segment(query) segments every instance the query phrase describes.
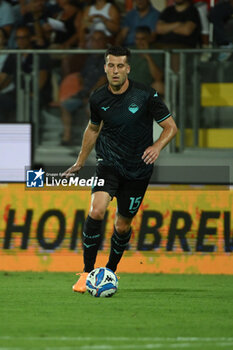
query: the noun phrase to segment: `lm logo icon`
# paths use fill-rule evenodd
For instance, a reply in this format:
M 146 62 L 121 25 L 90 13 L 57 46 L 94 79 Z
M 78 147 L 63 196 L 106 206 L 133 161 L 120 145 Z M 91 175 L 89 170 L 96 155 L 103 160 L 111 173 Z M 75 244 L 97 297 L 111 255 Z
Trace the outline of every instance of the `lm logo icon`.
M 27 173 L 26 186 L 29 187 L 44 187 L 44 170 L 43 172 L 41 167 L 40 170 L 28 170 Z

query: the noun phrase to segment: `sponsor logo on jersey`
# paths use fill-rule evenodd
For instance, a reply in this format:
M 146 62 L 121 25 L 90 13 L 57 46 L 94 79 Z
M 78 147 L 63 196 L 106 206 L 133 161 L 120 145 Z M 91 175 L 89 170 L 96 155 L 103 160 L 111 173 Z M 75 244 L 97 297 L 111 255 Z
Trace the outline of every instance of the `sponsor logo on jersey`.
M 134 103 L 132 103 L 128 108 L 129 111 L 134 114 L 139 110 L 139 107 Z

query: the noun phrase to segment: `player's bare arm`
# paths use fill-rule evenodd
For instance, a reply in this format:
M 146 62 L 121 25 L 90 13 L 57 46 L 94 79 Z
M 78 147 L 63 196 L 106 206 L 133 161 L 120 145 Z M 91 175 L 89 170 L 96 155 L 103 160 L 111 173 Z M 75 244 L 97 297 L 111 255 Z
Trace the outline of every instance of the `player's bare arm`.
M 146 164 L 152 164 L 155 162 L 159 155 L 161 150 L 167 145 L 176 134 L 177 132 L 177 127 L 173 118 L 171 116 L 159 124 L 163 129 L 163 130 L 159 138 L 153 145 L 148 147 L 144 152 L 142 158 Z
M 84 133 L 80 152 L 76 161 L 70 168 L 65 171 L 62 175 L 68 177 L 73 173 L 77 172 L 76 173 L 84 166 L 85 162 L 86 161 L 96 142 L 96 140 L 99 134 L 101 127 L 100 125 L 96 125 L 89 122 L 89 123 Z

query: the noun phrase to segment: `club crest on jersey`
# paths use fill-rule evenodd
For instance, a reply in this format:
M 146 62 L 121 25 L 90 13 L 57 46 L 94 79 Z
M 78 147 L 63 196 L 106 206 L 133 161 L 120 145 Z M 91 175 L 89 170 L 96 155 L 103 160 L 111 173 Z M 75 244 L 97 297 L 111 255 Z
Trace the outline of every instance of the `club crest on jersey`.
M 132 103 L 128 108 L 129 111 L 134 114 L 139 110 L 139 107 L 134 103 Z

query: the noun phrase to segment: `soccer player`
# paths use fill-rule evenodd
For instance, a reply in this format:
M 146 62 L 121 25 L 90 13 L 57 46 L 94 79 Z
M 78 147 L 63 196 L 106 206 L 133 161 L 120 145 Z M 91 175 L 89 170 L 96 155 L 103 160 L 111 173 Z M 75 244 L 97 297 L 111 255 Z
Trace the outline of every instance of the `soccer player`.
M 95 91 L 90 98 L 91 117 L 88 125 L 84 133 L 81 149 L 75 164 L 62 174 L 67 177 L 81 169 L 96 143 L 97 168 L 95 176 L 104 180 L 104 186 L 95 186 L 92 190 L 92 197 L 90 211 L 84 225 L 83 239 L 84 253 L 84 270 L 79 279 L 73 287 L 73 291 L 82 293 L 86 292 L 86 280 L 88 273 L 94 269 L 98 248 L 101 241 L 101 226 L 107 207 L 115 195 L 117 202 L 117 211 L 115 219 L 114 232 L 111 239 L 111 248 L 109 258 L 106 267 L 115 272 L 118 264 L 130 239 L 131 233 L 131 223 L 139 208 L 147 188 L 153 169 L 153 164 L 158 157 L 160 152 L 169 142 L 177 132 L 177 127 L 167 108 L 154 89 L 128 79 L 128 75 L 130 71 L 130 51 L 126 48 L 114 46 L 108 49 L 105 54 L 105 63 L 104 67 L 108 83 Z M 153 119 L 164 129 L 159 137 L 153 144 Z

